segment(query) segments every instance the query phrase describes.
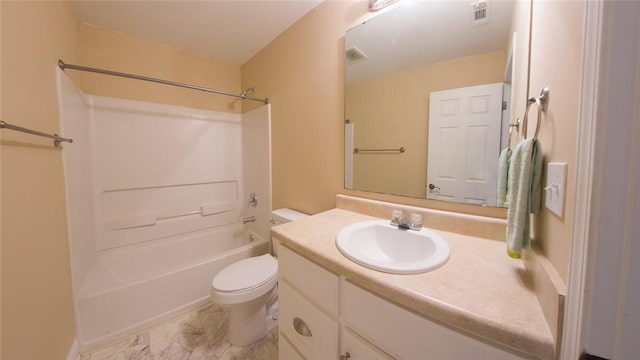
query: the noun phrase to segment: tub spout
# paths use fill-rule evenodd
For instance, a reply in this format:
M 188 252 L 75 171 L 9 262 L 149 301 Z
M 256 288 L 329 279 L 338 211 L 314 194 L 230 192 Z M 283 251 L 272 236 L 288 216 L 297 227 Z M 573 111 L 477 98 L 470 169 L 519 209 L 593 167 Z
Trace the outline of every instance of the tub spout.
M 255 216 L 251 216 L 249 217 L 243 218 L 242 220 L 243 224 L 245 224 L 249 222 L 255 222 L 256 220 Z

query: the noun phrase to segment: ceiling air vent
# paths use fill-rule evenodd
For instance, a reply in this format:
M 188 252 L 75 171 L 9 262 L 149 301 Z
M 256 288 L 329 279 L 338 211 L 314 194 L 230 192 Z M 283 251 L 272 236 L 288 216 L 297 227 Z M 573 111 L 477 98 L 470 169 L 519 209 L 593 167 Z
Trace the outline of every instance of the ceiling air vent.
M 367 59 L 367 56 L 360 50 L 357 47 L 353 46 L 345 51 L 345 58 L 348 64 L 353 64 Z
M 484 25 L 489 23 L 489 3 L 485 0 L 475 2 L 471 4 L 473 19 L 473 26 Z

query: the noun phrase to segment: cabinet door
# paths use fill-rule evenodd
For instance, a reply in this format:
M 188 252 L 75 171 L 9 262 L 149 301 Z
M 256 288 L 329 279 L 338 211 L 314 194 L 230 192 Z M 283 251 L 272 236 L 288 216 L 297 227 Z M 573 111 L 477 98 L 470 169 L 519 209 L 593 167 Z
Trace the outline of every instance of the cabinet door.
M 341 334 L 341 347 L 340 355 L 349 360 L 391 360 L 392 358 L 388 356 L 360 337 L 347 328 L 343 328 Z
M 341 306 L 342 317 L 347 326 L 375 346 L 396 359 L 462 359 L 487 360 L 506 360 L 525 359 L 521 355 L 504 350 L 485 342 L 436 323 L 389 302 L 347 281 L 343 281 L 341 289 Z
M 279 353 L 278 360 L 305 360 L 290 343 L 284 334 L 280 331 L 279 336 L 278 347 Z
M 279 309 L 280 314 L 279 325 L 280 330 L 297 350 L 307 359 L 312 360 L 335 360 L 338 356 L 338 326 L 337 322 L 322 311 L 299 293 L 285 281 L 279 281 Z
M 317 306 L 329 314 L 334 317 L 338 317 L 338 298 L 339 280 L 338 276 L 332 273 L 290 250 L 284 246 L 279 247 L 279 257 L 278 262 L 280 278 L 285 280 L 298 291 L 303 294 Z

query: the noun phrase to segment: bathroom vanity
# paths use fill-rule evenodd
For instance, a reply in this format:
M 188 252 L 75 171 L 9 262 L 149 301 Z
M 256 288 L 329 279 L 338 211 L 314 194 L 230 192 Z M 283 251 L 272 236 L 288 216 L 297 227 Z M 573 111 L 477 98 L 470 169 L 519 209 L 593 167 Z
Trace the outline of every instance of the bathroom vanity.
M 446 231 L 434 230 L 449 243 L 451 254 L 449 261 L 440 268 L 422 274 L 400 275 L 375 271 L 354 263 L 341 254 L 335 244 L 336 235 L 343 227 L 356 222 L 377 219 L 370 216 L 342 209 L 333 209 L 302 220 L 272 228 L 272 236 L 282 244 L 279 251 L 280 359 L 466 359 L 553 359 L 555 350 L 553 338 L 521 261 L 509 258 L 505 253 L 504 242 Z

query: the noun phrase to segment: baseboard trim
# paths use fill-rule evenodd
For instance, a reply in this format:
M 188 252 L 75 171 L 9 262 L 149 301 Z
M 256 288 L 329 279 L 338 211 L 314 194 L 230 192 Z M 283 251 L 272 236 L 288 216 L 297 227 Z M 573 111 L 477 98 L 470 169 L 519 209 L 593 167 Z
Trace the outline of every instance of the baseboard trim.
M 75 338 L 66 358 L 66 360 L 80 360 L 81 356 L 79 350 L 79 343 L 77 339 L 78 338 Z

